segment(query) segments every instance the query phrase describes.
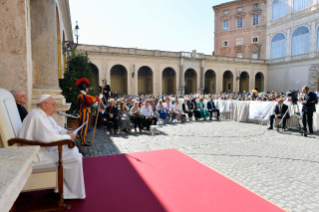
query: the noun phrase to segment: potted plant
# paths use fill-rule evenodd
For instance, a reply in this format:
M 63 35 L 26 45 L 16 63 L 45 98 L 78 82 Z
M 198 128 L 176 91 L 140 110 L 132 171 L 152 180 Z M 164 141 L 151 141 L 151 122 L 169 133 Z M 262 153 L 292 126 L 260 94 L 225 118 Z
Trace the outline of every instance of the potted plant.
M 71 106 L 67 113 L 72 114 L 78 114 L 77 102 L 77 98 L 80 93 L 80 89 L 74 84 L 78 79 L 83 77 L 87 78 L 90 82 L 90 87 L 94 88 L 93 75 L 92 71 L 90 67 L 90 63 L 87 53 L 83 54 L 77 54 L 74 52 L 72 52 L 71 56 L 68 57 L 67 62 L 67 66 L 64 75 L 64 79 L 62 80 L 60 85 L 62 90 L 62 93 L 66 99 L 66 103 L 67 102 L 71 103 Z M 78 119 L 67 118 L 67 123 L 68 127 L 73 128 L 78 128 Z M 88 93 L 89 94 L 95 97 L 95 91 L 91 88 Z

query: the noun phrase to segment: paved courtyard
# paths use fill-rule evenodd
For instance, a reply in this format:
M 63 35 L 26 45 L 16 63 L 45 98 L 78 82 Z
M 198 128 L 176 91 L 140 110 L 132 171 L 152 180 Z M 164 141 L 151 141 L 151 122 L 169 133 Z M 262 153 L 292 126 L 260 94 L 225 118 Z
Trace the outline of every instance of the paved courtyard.
M 83 147 L 79 146 L 80 150 L 85 157 L 165 149 L 175 148 L 233 180 L 259 195 L 288 211 L 301 212 L 319 212 L 319 136 L 313 135 L 306 138 L 297 134 L 281 134 L 274 130 L 268 132 L 267 127 L 256 124 L 241 123 L 225 120 L 218 121 L 206 121 L 168 124 L 158 128 L 161 134 L 153 136 L 147 133 L 135 133 L 115 135 L 110 136 L 105 134 L 105 129 L 97 130 L 93 147 Z M 91 140 L 92 135 L 92 131 L 87 135 L 88 140 Z

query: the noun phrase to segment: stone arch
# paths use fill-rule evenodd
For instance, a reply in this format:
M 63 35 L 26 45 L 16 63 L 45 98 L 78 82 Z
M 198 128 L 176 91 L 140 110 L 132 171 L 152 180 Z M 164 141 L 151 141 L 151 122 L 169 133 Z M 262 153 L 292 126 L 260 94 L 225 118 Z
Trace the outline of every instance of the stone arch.
M 239 91 L 242 92 L 245 90 L 246 92 L 249 91 L 249 75 L 246 71 L 242 71 L 244 72 L 241 72 L 240 77 L 240 82 Z
M 233 92 L 233 85 L 234 87 L 233 78 L 233 74 L 230 70 L 226 70 L 223 74 L 223 92 Z
M 197 74 L 195 70 L 191 68 L 190 68 L 186 70 L 184 75 L 185 83 L 184 82 L 185 86 L 185 94 L 189 94 L 193 93 L 197 91 Z
M 56 7 L 56 13 L 57 29 L 57 45 L 58 61 L 58 75 L 59 79 L 62 79 L 63 78 L 62 61 L 62 47 L 61 40 L 60 25 L 59 14 L 58 7 Z
M 263 92 L 264 90 L 264 74 L 262 72 L 258 72 L 255 76 L 255 88 L 257 88 L 258 92 Z
M 204 93 L 215 93 L 216 91 L 216 74 L 214 70 L 210 69 L 205 72 L 204 80 L 205 84 L 204 89 Z
M 97 67 L 97 66 L 92 63 L 90 63 L 90 67 L 92 71 L 93 77 L 93 88 L 96 93 L 99 92 L 99 71 Z
M 125 95 L 128 94 L 127 83 L 128 77 L 128 73 L 126 69 L 123 65 L 115 65 L 111 68 L 110 73 L 110 81 L 112 92 L 116 92 L 121 95 Z
M 142 66 L 138 71 L 138 94 L 153 94 L 153 73 L 152 69 L 147 66 Z
M 176 94 L 176 72 L 173 68 L 169 67 L 166 67 L 162 72 L 162 93 L 169 94 Z

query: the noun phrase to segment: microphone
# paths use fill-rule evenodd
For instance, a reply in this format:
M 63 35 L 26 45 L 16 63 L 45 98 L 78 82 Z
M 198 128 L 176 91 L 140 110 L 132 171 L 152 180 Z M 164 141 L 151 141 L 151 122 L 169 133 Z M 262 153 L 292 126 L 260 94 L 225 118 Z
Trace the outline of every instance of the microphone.
M 64 116 L 76 119 L 79 119 L 81 117 L 78 115 L 74 116 L 74 115 L 67 114 L 61 111 L 58 111 L 57 114 L 61 116 Z

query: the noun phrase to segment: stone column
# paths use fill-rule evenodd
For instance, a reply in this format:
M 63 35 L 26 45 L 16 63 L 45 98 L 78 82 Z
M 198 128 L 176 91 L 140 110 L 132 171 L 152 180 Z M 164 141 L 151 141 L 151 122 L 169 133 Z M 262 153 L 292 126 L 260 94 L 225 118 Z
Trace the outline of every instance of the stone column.
M 180 72 L 180 84 L 179 93 L 182 94 L 184 87 L 184 68 L 183 63 L 184 61 L 181 57 L 180 62 L 180 66 L 179 64 Z
M 33 0 L 30 2 L 31 10 L 30 8 L 31 18 L 31 31 L 32 51 L 32 55 L 34 70 L 34 88 L 59 89 L 58 80 L 58 68 L 57 37 L 56 0 Z
M 286 46 L 285 44 L 286 50 L 285 55 L 286 59 L 289 58 L 290 58 L 291 54 L 291 37 L 290 28 L 288 28 L 286 32 Z
M 201 92 L 204 92 L 204 60 L 202 60 L 200 76 L 200 88 Z
M 55 97 L 58 106 L 57 111 L 66 111 L 70 108 L 70 104 L 66 103 L 64 96 L 61 93 L 61 89 L 59 88 L 58 73 L 58 62 L 57 39 L 57 29 L 56 6 L 56 0 L 32 0 L 30 3 L 31 29 L 32 54 L 33 66 L 33 90 L 31 107 L 35 107 L 38 97 L 42 94 L 49 94 Z M 53 115 L 55 119 L 60 126 L 65 126 L 66 118 L 62 116 Z
M 314 57 L 314 53 L 316 50 L 316 40 L 317 36 L 316 29 L 316 23 L 317 22 L 313 21 L 312 20 L 311 25 L 309 41 L 310 46 L 309 49 L 310 57 L 312 58 Z

